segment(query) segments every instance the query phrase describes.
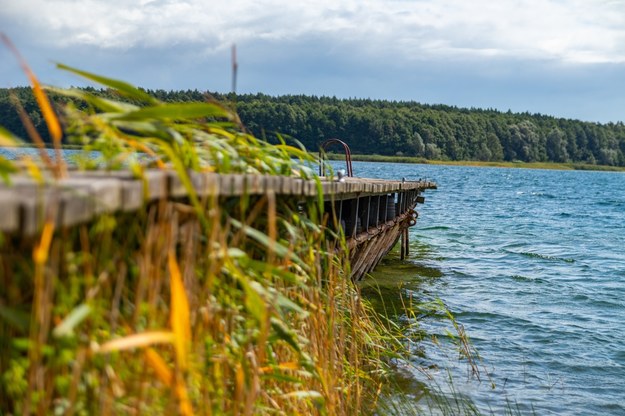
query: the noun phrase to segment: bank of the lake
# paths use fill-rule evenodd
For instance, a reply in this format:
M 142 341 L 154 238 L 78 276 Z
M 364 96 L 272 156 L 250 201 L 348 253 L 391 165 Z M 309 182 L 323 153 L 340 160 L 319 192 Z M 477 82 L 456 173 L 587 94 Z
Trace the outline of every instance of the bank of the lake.
M 625 167 L 578 163 L 533 162 L 509 161 L 481 161 L 463 160 L 459 161 L 441 160 L 431 160 L 420 157 L 400 156 L 369 155 L 361 154 L 352 154 L 352 160 L 364 162 L 393 163 L 425 164 L 432 165 L 466 166 L 481 167 L 496 167 L 509 168 L 532 169 L 563 170 L 571 170 L 614 171 L 625 171 Z M 328 153 L 327 158 L 331 160 L 344 160 L 344 155 L 333 153 Z
M 359 154 L 352 154 L 352 161 L 386 163 L 401 163 L 435 165 L 490 167 L 528 169 L 569 170 L 625 172 L 625 167 L 602 165 L 579 163 L 566 163 L 544 162 L 499 161 L 495 162 L 489 161 L 478 161 L 464 160 L 460 161 L 440 160 L 429 160 L 421 157 L 373 155 Z M 28 155 L 33 156 L 37 156 L 39 150 L 31 144 L 27 143 L 20 146 L 0 148 L 0 156 L 10 159 L 15 159 L 19 156 Z M 65 154 L 70 156 L 69 160 L 71 163 L 72 156 L 85 155 L 82 151 L 82 147 L 78 145 L 64 145 L 63 148 Z M 344 155 L 335 153 L 327 153 L 327 159 L 338 161 L 346 159 Z M 52 147 L 48 146 L 45 151 L 51 156 L 55 153 Z

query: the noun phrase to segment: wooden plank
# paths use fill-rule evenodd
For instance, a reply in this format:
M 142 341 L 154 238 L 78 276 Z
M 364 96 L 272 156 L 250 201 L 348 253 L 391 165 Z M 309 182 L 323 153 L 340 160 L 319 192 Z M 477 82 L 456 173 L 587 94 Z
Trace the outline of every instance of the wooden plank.
M 281 193 L 282 189 L 283 177 L 281 176 L 271 176 L 271 179 L 272 189 L 275 194 L 278 195 Z
M 129 171 L 104 171 L 100 170 L 94 171 L 74 171 L 70 172 L 70 178 L 109 178 L 107 179 L 114 178 L 124 181 L 139 181 L 143 183 L 143 189 L 145 189 L 145 193 L 148 200 L 152 200 L 159 199 L 167 195 L 167 180 L 168 172 L 163 170 L 152 169 L 144 172 L 142 177 L 138 177 Z
M 37 233 L 43 223 L 41 216 L 43 211 L 40 204 L 37 202 L 41 199 L 38 196 L 39 192 L 36 192 L 34 188 L 29 189 L 22 189 L 20 193 L 23 198 L 20 202 L 20 232 L 26 236 L 31 236 Z
M 335 193 L 336 186 L 335 185 L 336 182 L 323 181 L 321 184 L 322 186 L 322 191 L 324 195 L 334 195 Z
M 92 220 L 95 216 L 95 208 L 96 204 L 94 198 L 94 194 L 87 189 L 72 189 L 68 190 L 62 189 L 58 189 L 59 193 L 58 196 L 61 202 L 61 210 L 57 214 L 57 226 L 69 227 Z
M 219 191 L 220 195 L 229 196 L 233 196 L 233 188 L 232 177 L 229 175 L 219 175 L 218 179 L 219 185 Z
M 146 193 L 148 200 L 155 200 L 165 198 L 167 195 L 168 185 L 167 172 L 160 170 L 150 170 L 145 172 L 142 179 L 144 182 L 144 188 L 147 192 Z
M 166 192 L 168 196 L 175 197 L 179 198 L 187 195 L 187 191 L 183 184 L 178 175 L 172 172 L 167 172 L 167 190 Z
M 209 172 L 194 172 L 189 173 L 192 185 L 197 197 L 200 198 L 208 196 L 210 193 L 209 189 L 207 185 L 208 177 L 211 173 Z
M 16 177 L 13 181 L 15 185 L 8 191 L 20 197 L 14 199 L 19 202 L 20 232 L 25 235 L 34 235 L 41 227 L 46 220 L 52 220 L 57 227 L 70 226 L 91 220 L 98 214 L 113 212 L 122 208 L 122 180 L 94 176 L 94 177 L 75 175 L 51 184 L 41 185 L 27 177 Z
M 121 181 L 121 189 L 122 193 L 121 210 L 127 212 L 138 210 L 144 205 L 144 186 L 143 182 L 136 180 L 128 180 L 126 181 Z
M 12 177 L 12 186 L 3 188 L 14 195 L 12 198 L 19 206 L 19 231 L 22 235 L 31 236 L 38 232 L 46 218 L 50 218 L 58 227 L 58 214 L 61 210 L 61 206 L 59 192 L 45 186 L 24 175 L 16 175 Z
M 71 177 L 59 181 L 56 186 L 65 191 L 61 196 L 64 201 L 74 198 L 90 198 L 93 202 L 94 214 L 108 213 L 120 210 L 122 206 L 122 188 L 120 180 L 108 178 L 96 179 Z
M 316 183 L 313 181 L 308 180 L 304 182 L 303 195 L 308 196 L 313 196 L 317 195 L 317 190 Z
M 245 175 L 241 174 L 231 174 L 232 194 L 240 196 L 244 194 L 250 194 L 246 186 Z
M 220 175 L 212 173 L 206 173 L 205 178 L 204 184 L 205 190 L 204 196 L 214 196 L 216 197 L 220 195 L 220 181 L 219 177 Z
M 47 220 L 54 221 L 56 226 L 62 225 L 60 219 L 63 217 L 60 215 L 61 209 L 61 197 L 58 189 L 44 188 L 35 184 L 22 183 L 15 186 L 15 190 L 20 196 L 20 231 L 22 235 L 31 236 L 36 234 Z
M 301 195 L 303 194 L 303 190 L 304 182 L 302 179 L 298 178 L 294 178 L 292 181 L 292 195 Z
M 167 171 L 168 190 L 167 193 L 170 197 L 177 198 L 185 197 L 189 195 L 189 191 L 177 173 L 173 171 Z M 205 177 L 203 173 L 190 171 L 187 174 L 189 180 L 192 188 L 198 196 L 202 196 L 205 189 Z
M 9 189 L 0 189 L 0 231 L 5 232 L 12 233 L 18 230 L 20 225 L 19 223 L 20 217 L 19 213 L 20 207 L 20 201 L 17 194 Z
M 280 185 L 277 180 L 278 178 L 277 176 L 269 175 L 265 175 L 263 176 L 264 182 L 264 191 L 267 192 L 271 191 L 275 193 L 277 193 L 277 189 Z
M 281 179 L 280 192 L 281 194 L 286 195 L 291 195 L 292 184 L 291 183 L 293 178 L 291 177 L 282 177 Z
M 69 179 L 95 179 L 99 180 L 104 179 L 118 179 L 121 187 L 121 202 L 120 209 L 127 212 L 139 209 L 144 203 L 144 196 L 145 198 L 144 188 L 148 183 L 147 179 L 135 176 L 132 172 L 128 171 L 74 171 L 69 173 Z
M 248 174 L 245 177 L 245 182 L 247 190 L 250 195 L 257 195 L 262 193 L 264 188 L 262 181 L 262 176 L 258 175 Z

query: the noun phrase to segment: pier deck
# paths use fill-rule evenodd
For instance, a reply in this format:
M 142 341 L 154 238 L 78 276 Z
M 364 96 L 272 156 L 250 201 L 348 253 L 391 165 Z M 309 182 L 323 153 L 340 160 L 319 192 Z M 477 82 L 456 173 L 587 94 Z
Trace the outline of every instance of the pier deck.
M 303 200 L 315 198 L 322 192 L 325 203 L 325 210 L 334 216 L 334 223 L 342 227 L 347 237 L 352 259 L 352 277 L 359 278 L 374 267 L 384 254 L 402 237 L 402 244 L 407 243 L 407 228 L 415 218 L 414 209 L 417 203 L 423 203 L 422 191 L 437 188 L 434 183 L 427 181 L 399 181 L 346 177 L 339 181 L 333 178 L 322 178 L 319 182 L 300 178 L 263 175 L 222 174 L 190 172 L 189 178 L 194 191 L 198 197 L 236 198 L 245 195 L 260 195 L 272 193 L 279 199 L 297 197 Z M 149 170 L 139 179 L 128 171 L 89 171 L 71 172 L 67 178 L 43 184 L 23 175 L 12 175 L 10 186 L 0 182 L 0 232 L 27 238 L 36 234 L 47 220 L 53 220 L 57 228 L 71 227 L 88 222 L 105 213 L 130 212 L 139 210 L 147 204 L 160 200 L 176 200 L 189 198 L 188 189 L 175 171 Z M 402 256 L 407 253 L 407 245 L 402 250 Z

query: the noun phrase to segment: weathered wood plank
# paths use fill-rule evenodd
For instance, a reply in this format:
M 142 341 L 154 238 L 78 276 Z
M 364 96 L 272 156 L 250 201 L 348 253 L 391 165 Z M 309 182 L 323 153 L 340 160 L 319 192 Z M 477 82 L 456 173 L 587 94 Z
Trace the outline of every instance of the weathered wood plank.
M 147 190 L 146 196 L 148 200 L 155 200 L 165 198 L 167 195 L 168 187 L 167 172 L 160 170 L 151 170 L 144 173 L 144 175 L 142 179 L 144 183 L 144 189 Z
M 69 178 L 40 185 L 25 175 L 12 176 L 13 187 L 0 184 L 0 231 L 33 234 L 40 228 L 46 219 L 53 220 L 59 226 L 69 226 L 90 220 L 103 213 L 111 213 L 119 210 L 128 212 L 138 210 L 149 201 L 165 198 L 187 198 L 189 192 L 175 171 L 149 170 L 139 179 L 131 171 L 95 171 L 71 172 Z M 278 195 L 295 195 L 309 198 L 317 195 L 319 190 L 315 181 L 292 177 L 235 174 L 223 175 L 207 172 L 189 172 L 189 179 L 194 191 L 198 196 L 235 197 L 245 194 L 260 194 L 271 191 Z M 347 177 L 339 181 L 333 178 L 326 178 L 320 184 L 326 200 L 345 200 L 397 193 L 410 193 L 409 200 L 421 203 L 420 191 L 437 187 L 434 183 L 423 181 L 393 181 Z
M 232 194 L 234 195 L 238 195 L 249 194 L 249 190 L 246 185 L 245 179 L 245 175 L 241 174 L 236 174 L 232 175 L 229 176 L 232 176 Z
M 70 177 L 59 181 L 54 186 L 64 190 L 62 201 L 67 202 L 72 199 L 78 199 L 85 198 L 90 199 L 92 204 L 95 215 L 117 211 L 122 208 L 122 188 L 121 181 L 113 178 L 103 178 L 98 180 L 94 180 L 87 178 Z
M 120 180 L 124 189 L 128 190 L 124 192 L 133 192 L 140 189 L 140 195 L 143 202 L 162 198 L 168 196 L 168 172 L 161 170 L 149 170 L 144 173 L 142 177 L 138 177 L 130 171 L 76 171 L 70 172 L 70 178 L 90 178 L 94 180 L 110 179 L 114 178 Z M 137 206 L 137 197 L 128 194 L 123 197 L 123 209 L 130 209 Z M 140 183 L 140 185 L 135 184 Z
M 202 196 L 218 196 L 219 194 L 220 181 L 219 177 L 220 175 L 212 173 L 208 173 L 205 175 L 204 190 Z
M 0 189 L 0 231 L 9 232 L 14 232 L 19 229 L 20 213 L 19 214 L 20 206 L 20 202 L 14 192 L 4 189 Z
M 129 212 L 137 210 L 141 208 L 145 204 L 144 197 L 144 185 L 141 181 L 137 180 L 130 180 L 126 181 L 121 181 L 121 194 L 122 198 L 120 207 L 122 211 Z
M 302 179 L 298 178 L 293 178 L 291 184 L 292 182 L 292 190 L 291 194 L 294 195 L 302 195 L 303 191 L 303 186 L 304 182 Z

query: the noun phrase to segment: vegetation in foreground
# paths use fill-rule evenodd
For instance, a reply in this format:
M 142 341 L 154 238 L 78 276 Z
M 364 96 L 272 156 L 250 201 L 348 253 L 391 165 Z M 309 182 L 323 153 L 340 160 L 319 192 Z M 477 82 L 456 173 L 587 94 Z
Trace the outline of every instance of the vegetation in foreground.
M 401 343 L 376 319 L 350 280 L 343 237 L 329 235 L 323 224 L 323 204 L 313 199 L 303 206 L 296 199 L 278 204 L 272 195 L 233 201 L 215 197 L 201 198 L 193 193 L 187 174 L 188 170 L 293 175 L 315 179 L 303 166 L 309 157 L 302 149 L 285 144 L 269 145 L 244 132 L 235 114 L 217 103 L 164 103 L 128 84 L 59 65 L 63 68 L 113 89 L 126 100 L 106 99 L 84 90 L 53 90 L 72 99 L 59 122 L 40 84 L 24 63 L 49 133 L 58 149 L 62 139 L 101 153 L 101 161 L 85 160 L 81 167 L 130 168 L 139 178 L 147 165 L 136 153 L 150 154 L 150 164 L 176 171 L 192 196 L 186 201 L 162 201 L 145 207 L 144 213 L 108 216 L 72 229 L 55 229 L 53 217 L 48 217 L 40 234 L 32 239 L 3 235 L 0 244 L 1 293 L 0 298 L 0 414 L 234 414 L 309 414 L 346 415 L 374 412 L 387 369 L 387 357 L 403 349 Z M 41 155 L 46 170 L 30 159 L 22 162 L 42 183 L 65 176 L 64 160 Z M 1 144 L 14 144 L 19 141 L 7 130 L 0 129 Z M 19 169 L 4 159 L 0 165 L 5 176 Z M 31 129 L 31 140 L 43 147 L 43 141 Z M 20 112 L 28 125 L 28 113 Z

